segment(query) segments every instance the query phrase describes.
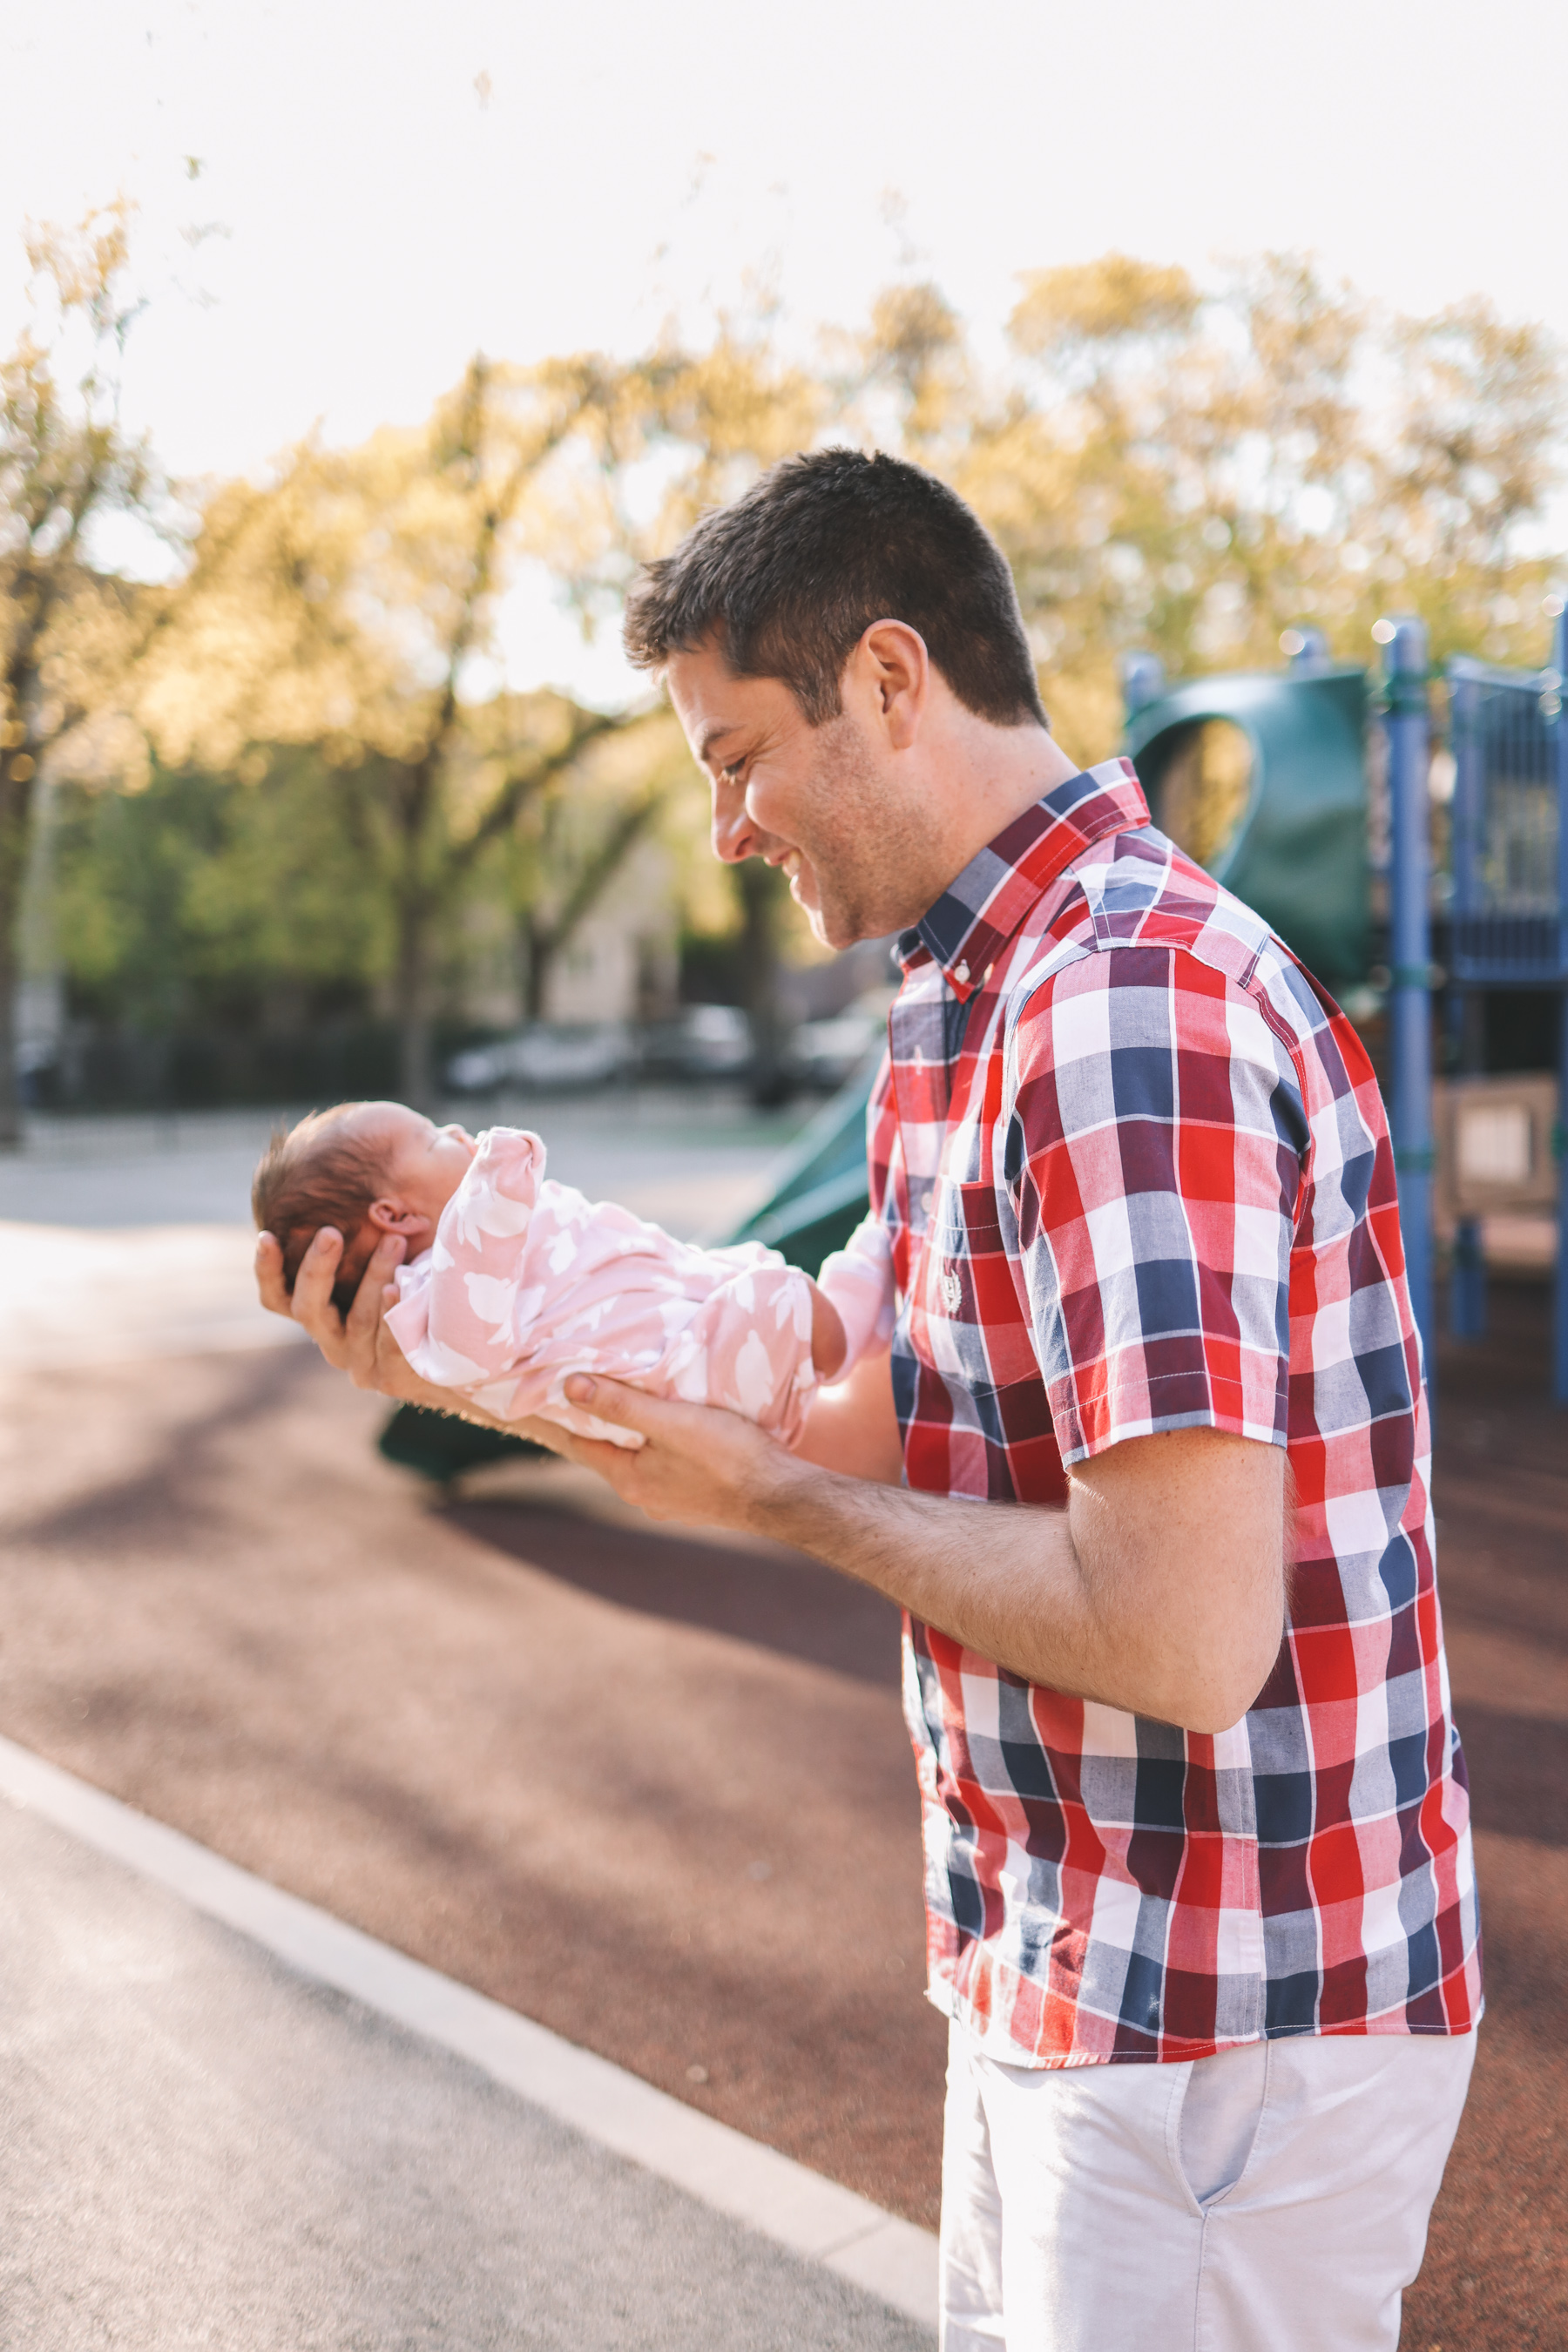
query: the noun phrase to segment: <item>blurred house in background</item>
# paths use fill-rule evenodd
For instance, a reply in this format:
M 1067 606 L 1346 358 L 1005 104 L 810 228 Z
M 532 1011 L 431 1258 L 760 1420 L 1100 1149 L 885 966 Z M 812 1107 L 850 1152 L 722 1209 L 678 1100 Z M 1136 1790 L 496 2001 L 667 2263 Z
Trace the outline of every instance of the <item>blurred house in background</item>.
M 679 1003 L 681 905 L 678 874 L 668 845 L 657 839 L 646 839 L 637 845 L 604 894 L 552 963 L 542 1006 L 543 1017 L 557 1023 L 649 1022 L 671 1016 Z

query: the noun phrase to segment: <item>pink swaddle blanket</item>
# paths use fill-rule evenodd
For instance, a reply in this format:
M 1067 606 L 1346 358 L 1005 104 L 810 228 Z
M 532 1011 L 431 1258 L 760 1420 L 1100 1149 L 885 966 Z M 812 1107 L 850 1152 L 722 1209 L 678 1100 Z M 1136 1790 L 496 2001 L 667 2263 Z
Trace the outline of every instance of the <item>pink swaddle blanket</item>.
M 563 1382 L 577 1370 L 604 1374 L 672 1398 L 727 1406 L 795 1444 L 817 1381 L 811 1357 L 812 1301 L 805 1276 L 755 1242 L 710 1250 L 686 1244 L 614 1203 L 597 1203 L 545 1176 L 545 1145 L 532 1132 L 496 1128 L 480 1136 L 475 1160 L 440 1217 L 431 1249 L 397 1273 L 398 1301 L 385 1321 L 414 1370 L 434 1384 L 456 1390 L 502 1421 L 541 1416 L 582 1434 L 637 1447 L 641 1436 L 602 1422 L 566 1401 Z M 891 1329 L 891 1277 L 886 1245 L 869 1222 L 837 1258 L 834 1295 L 856 1357 Z

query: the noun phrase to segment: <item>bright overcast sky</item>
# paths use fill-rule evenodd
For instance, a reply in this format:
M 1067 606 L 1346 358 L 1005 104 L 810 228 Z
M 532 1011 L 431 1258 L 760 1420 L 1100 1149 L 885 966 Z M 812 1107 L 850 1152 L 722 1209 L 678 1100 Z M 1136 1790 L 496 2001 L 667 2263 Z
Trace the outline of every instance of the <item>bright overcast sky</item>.
M 994 341 L 1021 271 L 1120 248 L 1194 268 L 1269 246 L 1305 250 L 1402 309 L 1429 310 L 1479 289 L 1510 314 L 1546 319 L 1567 339 L 1568 18 L 1545 1 L 1333 0 L 1289 10 L 1259 0 L 983 1 L 870 6 L 850 0 L 604 5 L 574 0 L 50 0 L 6 10 L 0 36 L 0 339 L 22 319 L 22 217 L 69 217 L 122 188 L 142 205 L 142 265 L 159 293 L 129 350 L 127 406 L 178 473 L 248 469 L 321 418 L 333 438 L 420 415 L 477 347 L 516 361 L 588 345 L 631 352 L 669 315 L 736 297 L 749 269 L 771 274 L 796 323 L 856 321 L 877 286 L 910 266 L 942 285 L 983 346 Z M 536 610 L 512 668 L 614 690 L 603 652 L 584 670 L 562 623 Z M 180 228 L 216 221 L 226 232 L 188 251 Z

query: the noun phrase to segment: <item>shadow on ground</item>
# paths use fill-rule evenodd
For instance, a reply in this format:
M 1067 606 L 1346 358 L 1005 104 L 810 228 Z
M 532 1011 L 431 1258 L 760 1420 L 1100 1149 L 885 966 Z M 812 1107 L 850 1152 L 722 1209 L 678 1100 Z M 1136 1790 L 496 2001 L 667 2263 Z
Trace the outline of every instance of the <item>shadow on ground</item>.
M 770 1558 L 652 1528 L 598 1525 L 592 1544 L 584 1542 L 584 1515 L 564 1506 L 487 1498 L 452 1502 L 442 1513 L 448 1525 L 537 1570 L 622 1608 L 721 1634 L 895 1691 L 900 1680 L 900 1613 L 879 1595 L 794 1552 Z

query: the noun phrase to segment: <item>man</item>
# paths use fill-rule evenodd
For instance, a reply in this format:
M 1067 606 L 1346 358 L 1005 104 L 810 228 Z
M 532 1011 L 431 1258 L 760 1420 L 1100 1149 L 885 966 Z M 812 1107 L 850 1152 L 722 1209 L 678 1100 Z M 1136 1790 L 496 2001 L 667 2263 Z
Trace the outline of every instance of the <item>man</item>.
M 645 1436 L 639 1453 L 543 1435 L 655 1515 L 768 1530 L 888 1593 L 905 1608 L 906 1700 L 923 1800 L 931 1994 L 951 2021 L 942 2229 L 945 2349 L 1392 2347 L 1472 2064 L 1480 1985 L 1467 1801 L 1435 1597 L 1427 1416 L 1403 1265 L 1389 1139 L 1373 1074 L 1354 1032 L 1273 935 L 1156 832 L 1127 762 L 1078 773 L 1049 736 L 1006 563 L 964 503 L 916 467 L 839 450 L 788 460 L 643 576 L 627 609 L 631 658 L 662 676 L 712 794 L 715 853 L 781 866 L 816 936 L 831 947 L 899 929 L 904 978 L 869 1118 L 873 1205 L 889 1227 L 901 1304 L 892 1351 L 822 1401 L 795 1457 L 737 1418 L 584 1381 L 580 1401 Z M 320 1236 L 293 1307 L 333 1361 L 392 1394 L 419 1394 L 378 1326 L 384 1249 L 344 1327 L 327 1303 L 338 1240 Z M 263 1296 L 286 1305 L 264 1243 Z

